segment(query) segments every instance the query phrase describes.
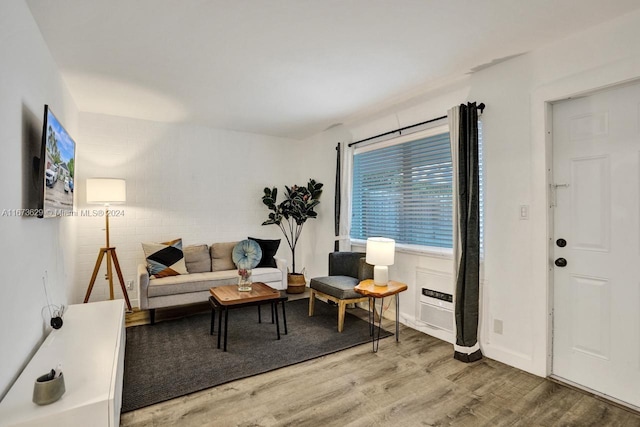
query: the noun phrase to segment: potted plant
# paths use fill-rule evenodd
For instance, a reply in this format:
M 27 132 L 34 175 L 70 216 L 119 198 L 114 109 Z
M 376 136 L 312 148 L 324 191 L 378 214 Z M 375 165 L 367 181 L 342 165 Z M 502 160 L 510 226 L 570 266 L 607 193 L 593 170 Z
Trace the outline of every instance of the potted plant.
M 285 198 L 281 203 L 276 204 L 278 192 L 276 188 L 265 188 L 262 200 L 270 211 L 268 219 L 261 225 L 278 225 L 283 233 L 292 252 L 292 271 L 288 276 L 288 293 L 303 293 L 306 284 L 303 274 L 296 272 L 295 249 L 305 222 L 309 219 L 318 217 L 314 209 L 319 203 L 319 199 L 322 193 L 323 184 L 310 179 L 306 187 L 294 185 L 290 188 L 286 186 Z

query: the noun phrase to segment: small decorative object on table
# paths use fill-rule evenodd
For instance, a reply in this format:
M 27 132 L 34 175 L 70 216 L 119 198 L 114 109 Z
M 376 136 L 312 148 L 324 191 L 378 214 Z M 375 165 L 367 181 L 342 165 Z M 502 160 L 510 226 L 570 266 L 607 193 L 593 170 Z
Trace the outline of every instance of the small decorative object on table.
M 252 291 L 252 282 L 251 278 L 252 270 L 250 269 L 239 269 L 238 272 L 239 276 L 238 285 L 238 291 Z
M 38 377 L 34 385 L 32 401 L 38 405 L 48 405 L 58 400 L 66 392 L 64 378 L 62 374 L 60 365 L 55 369 L 53 369 L 48 373 Z
M 235 246 L 232 252 L 232 259 L 238 268 L 239 281 L 238 282 L 238 291 L 245 292 L 250 292 L 252 289 L 251 274 L 251 270 L 257 266 L 262 257 L 262 251 L 259 245 L 256 241 L 247 239 L 240 242 Z

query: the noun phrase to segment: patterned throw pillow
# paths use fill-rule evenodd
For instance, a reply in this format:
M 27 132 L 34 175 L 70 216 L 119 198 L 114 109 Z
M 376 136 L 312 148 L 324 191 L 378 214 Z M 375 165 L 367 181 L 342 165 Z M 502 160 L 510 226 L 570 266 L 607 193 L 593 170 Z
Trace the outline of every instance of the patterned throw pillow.
M 162 243 L 142 243 L 143 250 L 147 261 L 147 268 L 152 279 L 184 274 L 188 274 L 182 249 L 182 239 L 176 239 L 171 241 Z

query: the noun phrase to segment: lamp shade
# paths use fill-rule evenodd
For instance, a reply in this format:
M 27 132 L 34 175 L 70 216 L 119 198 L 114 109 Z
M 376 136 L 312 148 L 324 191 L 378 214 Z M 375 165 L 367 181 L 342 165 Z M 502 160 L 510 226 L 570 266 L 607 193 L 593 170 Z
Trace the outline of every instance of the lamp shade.
M 394 264 L 395 250 L 395 240 L 381 237 L 372 237 L 367 239 L 366 248 L 366 263 L 376 266 L 388 266 Z
M 86 191 L 87 203 L 98 204 L 124 203 L 126 200 L 126 182 L 124 179 L 108 178 L 90 178 L 86 180 Z

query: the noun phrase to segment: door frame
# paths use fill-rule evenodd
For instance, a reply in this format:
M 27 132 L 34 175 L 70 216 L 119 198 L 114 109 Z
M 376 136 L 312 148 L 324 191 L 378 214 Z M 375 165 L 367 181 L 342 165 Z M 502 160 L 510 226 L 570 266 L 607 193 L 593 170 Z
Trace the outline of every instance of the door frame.
M 546 84 L 532 90 L 531 97 L 531 205 L 532 253 L 531 257 L 533 290 L 534 296 L 532 304 L 533 336 L 534 347 L 532 353 L 532 372 L 546 378 L 552 374 L 553 348 L 553 271 L 551 259 L 553 248 L 553 208 L 551 204 L 550 185 L 553 181 L 553 116 L 553 104 L 565 100 L 580 96 L 584 96 L 619 85 L 640 81 L 640 61 L 630 59 L 609 64 Z

